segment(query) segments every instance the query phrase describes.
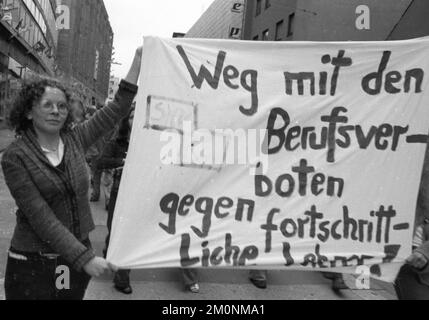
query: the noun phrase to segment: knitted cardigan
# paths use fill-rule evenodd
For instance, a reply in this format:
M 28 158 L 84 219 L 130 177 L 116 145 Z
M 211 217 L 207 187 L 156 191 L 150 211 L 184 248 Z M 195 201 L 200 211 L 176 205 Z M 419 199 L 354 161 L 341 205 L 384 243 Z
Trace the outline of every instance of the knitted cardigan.
M 137 86 L 123 80 L 113 102 L 99 111 L 89 120 L 75 127 L 70 131 L 60 133 L 65 146 L 64 160 L 65 168 L 64 172 L 53 166 L 43 153 L 33 130 L 29 129 L 20 137 L 5 151 L 1 163 L 7 185 L 18 207 L 17 216 L 17 222 L 11 243 L 11 247 L 20 251 L 32 253 L 55 253 L 60 255 L 78 271 L 95 256 L 92 248 L 87 248 L 82 242 L 88 239 L 90 233 L 95 227 L 91 213 L 88 196 L 89 190 L 89 180 L 85 157 L 85 151 L 99 139 L 112 130 L 117 123 L 128 113 L 137 91 Z

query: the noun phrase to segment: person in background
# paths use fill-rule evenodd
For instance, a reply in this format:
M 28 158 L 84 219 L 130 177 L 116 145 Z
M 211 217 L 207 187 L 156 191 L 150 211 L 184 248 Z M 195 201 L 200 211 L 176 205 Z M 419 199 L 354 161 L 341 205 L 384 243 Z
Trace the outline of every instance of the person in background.
M 113 170 L 113 183 L 110 195 L 110 200 L 108 206 L 108 216 L 107 223 L 108 233 L 105 242 L 104 256 L 106 257 L 110 240 L 110 236 L 114 214 L 117 199 L 124 166 L 129 146 L 131 131 L 134 119 L 134 113 L 135 103 L 133 103 L 130 114 L 122 120 L 117 131 L 112 140 L 107 143 L 98 161 L 98 165 L 97 169 L 102 170 Z M 115 274 L 113 281 L 115 289 L 125 294 L 132 294 L 132 288 L 130 284 L 130 270 L 118 270 Z M 200 289 L 198 282 L 198 274 L 196 269 L 181 269 L 183 281 L 187 290 L 193 293 L 198 293 Z
M 142 48 L 138 48 L 132 66 L 126 78 L 122 81 L 114 102 L 98 112 L 92 119 L 73 127 L 70 103 L 70 92 L 59 82 L 52 79 L 41 79 L 24 84 L 10 113 L 9 122 L 19 138 L 5 151 L 1 162 L 6 183 L 17 205 L 17 222 L 8 255 L 4 285 L 7 300 L 40 300 L 65 299 L 80 300 L 84 298 L 85 292 L 91 277 L 97 277 L 115 268 L 103 258 L 95 256 L 88 235 L 95 228 L 88 199 L 89 183 L 86 172 L 85 151 L 97 140 L 107 133 L 128 113 L 136 93 L 142 53 Z M 68 267 L 70 278 L 70 290 L 61 290 L 56 287 L 57 266 Z
M 395 282 L 395 289 L 399 300 L 429 300 L 429 148 L 427 148 L 425 157 L 420 186 L 416 212 L 414 237 L 412 244 L 412 254 L 408 258 L 405 265 L 401 269 Z
M 87 150 L 86 154 L 86 158 L 88 165 L 90 169 L 91 183 L 92 190 L 90 200 L 92 202 L 98 202 L 100 198 L 100 191 L 101 185 L 102 171 L 97 169 L 97 162 L 105 145 L 105 141 L 106 137 L 110 136 L 110 132 L 103 137 L 99 139 Z
M 70 104 L 71 108 L 71 113 L 73 117 L 74 121 L 75 124 L 79 124 L 84 122 L 86 119 L 85 108 L 81 100 L 75 97 L 74 96 L 71 100 Z
M 115 133 L 117 126 L 102 138 L 98 140 L 93 146 L 91 146 L 86 155 L 87 162 L 90 169 L 91 183 L 92 190 L 90 200 L 92 202 L 99 202 L 101 193 L 104 195 L 105 207 L 106 211 L 108 209 L 108 205 L 110 193 L 111 186 L 113 183 L 113 175 L 112 171 L 107 169 L 105 170 L 99 169 L 98 162 L 105 146 Z M 90 114 L 94 115 L 97 109 L 93 105 L 90 109 Z
M 199 293 L 200 289 L 198 281 L 198 273 L 197 269 L 182 269 L 182 277 L 185 287 L 186 290 L 192 293 Z
M 107 143 L 100 157 L 97 162 L 97 170 L 113 170 L 113 184 L 111 188 L 110 199 L 108 205 L 108 214 L 107 223 L 108 233 L 105 242 L 104 256 L 106 257 L 109 244 L 114 211 L 118 194 L 123 168 L 128 150 L 129 142 L 134 114 L 134 107 L 132 107 L 130 112 L 121 122 L 117 131 L 114 135 L 112 140 Z M 125 294 L 132 294 L 132 288 L 130 284 L 130 270 L 118 270 L 115 274 L 113 281 L 115 289 Z
M 413 241 L 413 254 L 406 260 L 406 264 L 402 267 L 395 282 L 395 290 L 399 300 L 429 300 L 429 224 L 429 220 L 425 218 L 425 221 L 419 224 L 415 232 L 415 235 Z

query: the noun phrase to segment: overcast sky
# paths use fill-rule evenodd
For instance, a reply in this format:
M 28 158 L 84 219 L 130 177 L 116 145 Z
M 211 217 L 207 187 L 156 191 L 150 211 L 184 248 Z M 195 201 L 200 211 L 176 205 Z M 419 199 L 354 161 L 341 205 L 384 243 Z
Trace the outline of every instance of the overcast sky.
M 112 74 L 121 78 L 125 77 L 128 70 L 136 48 L 142 44 L 143 36 L 150 36 L 171 37 L 174 32 L 187 32 L 214 0 L 104 0 L 107 9 L 114 34 L 115 60 L 123 65 L 112 65 Z

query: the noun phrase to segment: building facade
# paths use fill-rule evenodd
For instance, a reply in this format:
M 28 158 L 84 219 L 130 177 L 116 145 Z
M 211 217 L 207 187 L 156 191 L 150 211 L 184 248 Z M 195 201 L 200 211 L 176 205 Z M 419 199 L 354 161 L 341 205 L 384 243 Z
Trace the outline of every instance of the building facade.
M 231 29 L 241 25 L 240 35 L 236 39 L 260 41 L 378 41 L 414 38 L 429 35 L 429 24 L 427 20 L 429 9 L 429 1 L 425 0 L 318 0 L 245 0 L 241 2 L 245 13 L 241 15 L 234 15 L 232 9 L 235 4 L 240 4 L 240 1 L 228 0 L 215 0 L 212 4 L 187 33 L 185 37 L 212 38 L 231 38 Z M 367 12 L 368 27 L 359 27 L 359 18 Z
M 244 0 L 215 0 L 199 19 L 184 36 L 187 38 L 201 38 L 224 39 L 243 39 L 243 29 L 245 6 Z
M 104 105 L 108 95 L 113 44 L 113 33 L 105 6 L 103 0 L 61 0 L 63 4 L 70 8 L 70 28 L 66 29 L 60 30 L 58 37 L 58 49 L 57 60 L 58 68 L 56 71 L 56 75 L 65 79 L 73 84 L 75 90 L 87 106 L 94 105 L 99 106 Z
M 267 0 L 246 0 L 246 8 L 244 28 L 244 40 L 267 41 L 289 41 L 294 39 L 294 29 L 296 17 L 296 12 L 297 0 L 287 0 L 283 1 Z
M 429 1 L 425 0 L 413 0 L 404 12 L 399 22 L 392 30 L 388 37 L 388 40 L 400 40 L 405 39 L 422 37 L 429 36 L 429 23 L 428 19 L 429 15 Z
M 55 59 L 57 48 L 58 34 L 56 26 L 56 2 L 53 0 L 0 0 L 0 120 L 5 118 L 10 101 L 19 90 L 24 79 L 33 74 L 39 74 L 51 76 L 55 73 Z
M 429 35 L 427 17 L 429 6 L 429 1 L 421 0 L 350 0 L 346 1 L 340 0 L 246 0 L 245 31 L 245 40 L 289 41 L 382 41 L 392 39 L 407 39 L 419 36 Z M 363 29 L 359 24 L 359 19 L 362 14 L 367 14 L 368 26 Z

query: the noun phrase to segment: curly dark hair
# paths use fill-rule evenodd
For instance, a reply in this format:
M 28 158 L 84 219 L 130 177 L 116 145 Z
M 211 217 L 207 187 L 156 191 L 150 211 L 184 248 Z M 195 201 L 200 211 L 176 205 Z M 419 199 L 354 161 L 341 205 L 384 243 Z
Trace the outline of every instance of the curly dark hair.
M 26 130 L 34 128 L 32 121 L 27 118 L 28 113 L 30 112 L 37 102 L 39 102 L 44 94 L 47 87 L 57 88 L 63 92 L 66 98 L 66 102 L 70 104 L 72 94 L 68 86 L 53 78 L 39 78 L 30 80 L 24 82 L 22 87 L 13 102 L 11 111 L 8 117 L 8 124 L 15 132 L 17 136 L 22 135 Z M 71 129 L 73 122 L 73 117 L 70 111 L 62 130 L 64 132 L 68 131 Z

